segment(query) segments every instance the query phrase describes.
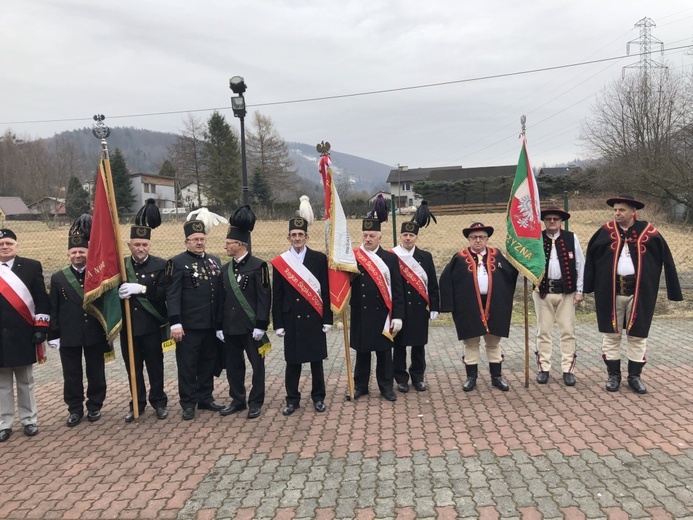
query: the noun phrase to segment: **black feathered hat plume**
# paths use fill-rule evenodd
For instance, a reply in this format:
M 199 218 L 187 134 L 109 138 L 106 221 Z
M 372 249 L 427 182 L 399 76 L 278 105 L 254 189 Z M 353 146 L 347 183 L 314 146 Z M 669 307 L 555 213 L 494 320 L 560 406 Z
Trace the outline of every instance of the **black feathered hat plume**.
M 135 217 L 135 222 L 131 229 L 130 239 L 151 239 L 151 230 L 157 227 L 161 224 L 161 215 L 154 199 L 150 198 L 146 202 L 144 206 L 139 210 Z
M 435 217 L 430 211 L 426 200 L 422 200 L 421 204 L 420 204 L 412 218 L 411 221 L 415 222 L 421 227 L 427 227 L 430 223 L 431 220 L 437 224 L 437 221 Z
M 388 210 L 387 203 L 382 193 L 379 193 L 374 203 L 373 209 L 368 213 L 367 217 L 373 219 L 377 219 L 380 223 L 388 221 Z
M 68 249 L 76 247 L 88 248 L 88 244 L 92 225 L 92 216 L 86 213 L 81 215 L 74 221 L 69 230 Z
M 256 217 L 249 205 L 244 205 L 234 211 L 229 220 L 230 225 L 227 235 L 227 239 L 234 240 L 238 240 L 245 243 L 249 243 L 250 234 L 253 230 L 256 222 Z

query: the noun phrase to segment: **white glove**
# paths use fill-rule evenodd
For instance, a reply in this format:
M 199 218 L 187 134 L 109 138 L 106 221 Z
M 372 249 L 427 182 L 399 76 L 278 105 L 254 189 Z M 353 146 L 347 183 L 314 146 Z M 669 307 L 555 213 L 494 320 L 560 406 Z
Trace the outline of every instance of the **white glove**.
M 322 332 L 325 333 L 329 332 L 331 330 L 332 326 L 331 324 L 323 324 L 322 328 Z
M 222 330 L 217 330 L 215 333 L 216 336 L 220 341 L 225 342 L 224 334 Z
M 280 328 L 275 330 L 275 334 L 279 337 L 284 337 L 286 333 L 284 328 Z
M 255 328 L 252 333 L 253 340 L 258 341 L 260 341 L 263 337 L 265 333 L 265 331 L 260 329 Z
M 48 345 L 52 348 L 59 350 L 60 348 L 60 338 L 56 338 L 58 339 L 49 340 L 48 343 Z
M 438 317 L 439 313 L 438 311 L 431 311 L 430 314 L 430 321 L 433 321 Z
M 402 328 L 403 323 L 401 319 L 392 319 L 391 323 L 391 327 L 392 333 L 398 333 Z
M 124 283 L 119 287 L 118 294 L 121 299 L 125 299 L 129 298 L 133 295 L 142 294 L 146 292 L 146 287 L 143 285 L 135 283 Z

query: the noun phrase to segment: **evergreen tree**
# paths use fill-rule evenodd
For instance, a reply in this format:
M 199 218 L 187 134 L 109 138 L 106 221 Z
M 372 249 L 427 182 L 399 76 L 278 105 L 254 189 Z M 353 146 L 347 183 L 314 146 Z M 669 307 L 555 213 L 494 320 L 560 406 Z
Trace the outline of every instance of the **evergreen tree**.
M 133 192 L 132 180 L 123 155 L 120 149 L 116 148 L 110 159 L 112 178 L 116 203 L 119 215 L 129 213 L 135 201 L 135 196 Z
M 260 167 L 256 167 L 253 172 L 250 190 L 252 202 L 261 207 L 268 208 L 272 202 L 272 191 L 267 178 L 267 174 Z
M 69 181 L 67 190 L 65 203 L 67 215 L 72 219 L 74 219 L 85 213 L 88 213 L 90 209 L 89 198 L 88 192 L 83 188 L 81 183 L 76 176 L 72 176 Z
M 167 159 L 165 159 L 162 164 L 159 173 L 159 175 L 164 177 L 175 178 L 176 174 L 176 170 L 171 161 Z
M 210 117 L 208 121 L 203 150 L 203 156 L 206 169 L 203 186 L 204 192 L 208 199 L 210 207 L 222 212 L 228 212 L 237 205 L 241 191 L 241 167 L 239 143 L 230 126 L 223 115 L 216 111 Z

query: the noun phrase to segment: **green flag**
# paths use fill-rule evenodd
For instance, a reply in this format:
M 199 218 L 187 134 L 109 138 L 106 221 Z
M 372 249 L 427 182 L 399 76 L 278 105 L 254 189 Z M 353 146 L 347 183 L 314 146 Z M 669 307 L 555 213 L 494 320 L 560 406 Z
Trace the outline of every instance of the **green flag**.
M 517 268 L 519 272 L 534 283 L 538 284 L 544 275 L 545 267 L 545 256 L 541 231 L 540 202 L 537 184 L 527 156 L 526 141 L 524 138 L 508 205 L 507 216 L 507 231 L 506 248 L 508 255 L 508 260 Z

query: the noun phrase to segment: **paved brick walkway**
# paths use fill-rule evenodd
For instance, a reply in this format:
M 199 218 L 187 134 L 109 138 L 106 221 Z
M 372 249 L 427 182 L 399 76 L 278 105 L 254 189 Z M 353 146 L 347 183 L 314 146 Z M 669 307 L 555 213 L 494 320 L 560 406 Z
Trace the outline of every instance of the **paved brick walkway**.
M 650 335 L 650 360 L 643 374 L 650 393 L 640 397 L 624 387 L 615 395 L 604 391 L 605 371 L 600 355 L 600 339 L 594 325 L 579 325 L 578 386 L 565 388 L 557 371 L 546 387 L 535 384 L 532 362 L 529 388 L 524 387 L 523 329 L 515 326 L 505 344 L 504 373 L 512 388 L 506 394 L 491 387 L 487 369 L 482 365 L 477 390 L 466 395 L 460 389 L 465 376 L 453 327 L 434 327 L 429 347 L 428 392 L 401 394 L 394 404 L 380 398 L 373 380 L 370 395 L 354 403 L 343 400 L 346 386 L 341 330 L 329 334 L 331 356 L 326 365 L 328 413 L 316 414 L 308 401 L 293 416 L 283 417 L 283 356 L 278 342 L 267 364 L 267 401 L 259 420 L 199 411 L 194 421 L 182 422 L 178 405 L 174 353 L 166 354 L 166 388 L 172 403 L 170 419 L 158 421 L 149 406 L 138 424 L 124 424 L 129 389 L 121 359 L 107 366 L 109 387 L 102 421 L 66 428 L 59 357 L 52 351 L 48 364 L 35 368 L 41 433 L 32 439 L 22 435 L 17 421 L 12 439 L 1 445 L 0 518 L 170 518 L 193 519 L 232 518 L 338 518 L 627 519 L 693 519 L 693 392 L 688 383 L 693 373 L 693 322 L 656 320 Z M 218 380 L 215 394 L 220 402 L 229 403 L 226 380 Z M 306 397 L 310 383 L 301 385 Z

